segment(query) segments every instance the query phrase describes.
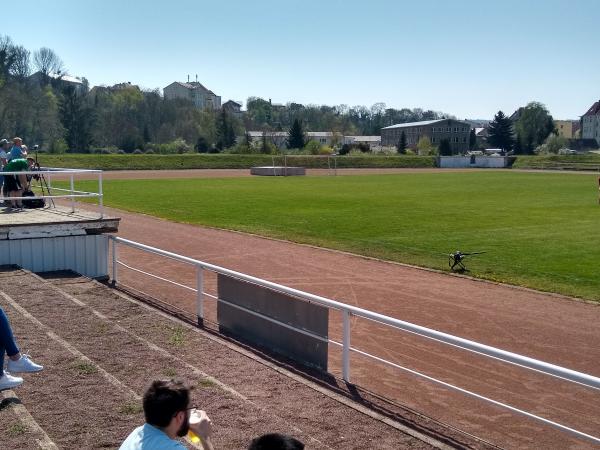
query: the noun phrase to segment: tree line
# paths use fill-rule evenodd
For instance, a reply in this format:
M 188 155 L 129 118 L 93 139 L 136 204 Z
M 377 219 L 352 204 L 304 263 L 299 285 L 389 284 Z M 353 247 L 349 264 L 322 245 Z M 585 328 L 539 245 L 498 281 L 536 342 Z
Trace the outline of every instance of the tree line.
M 395 123 L 437 119 L 448 116 L 432 110 L 387 108 L 384 103 L 377 103 L 370 107 L 339 105 L 335 106 L 290 104 L 278 105 L 257 97 L 247 98 L 247 110 L 239 114 L 230 114 L 224 111 L 199 110 L 189 101 L 183 99 L 165 100 L 158 90 L 142 90 L 134 85 L 123 84 L 112 87 L 90 88 L 86 78 L 81 78 L 81 86 L 74 86 L 61 80 L 68 72 L 59 56 L 52 49 L 44 48 L 31 52 L 22 46 L 13 43 L 9 36 L 0 35 L 0 137 L 22 136 L 29 144 L 38 143 L 47 151 L 55 153 L 65 152 L 116 151 L 132 152 L 137 150 L 163 153 L 195 151 L 206 152 L 218 152 L 235 146 L 237 136 L 243 136 L 248 131 L 288 131 L 297 119 L 305 131 L 331 131 L 346 135 L 379 135 L 381 128 Z M 39 72 L 39 76 L 32 82 L 30 75 Z
M 440 112 L 415 108 L 390 109 L 383 103 L 376 103 L 370 107 L 341 105 L 305 105 L 293 102 L 282 105 L 257 97 L 248 97 L 245 111 L 239 114 L 230 114 L 225 111 L 201 110 L 185 99 L 165 100 L 158 90 L 141 90 L 137 86 L 125 83 L 111 87 L 90 88 L 86 79 L 82 78 L 79 87 L 61 80 L 68 72 L 59 56 L 52 49 L 44 48 L 32 52 L 15 43 L 7 36 L 0 35 L 0 137 L 22 136 L 29 144 L 38 144 L 47 151 L 55 153 L 66 152 L 114 151 L 133 152 L 138 151 L 164 153 L 240 151 L 274 152 L 274 147 L 266 142 L 251 143 L 247 131 L 292 131 L 300 126 L 303 131 L 327 131 L 342 135 L 380 135 L 381 128 L 394 124 L 455 117 Z M 532 102 L 516 112 L 513 122 L 500 111 L 490 125 L 488 142 L 492 145 L 517 153 L 531 153 L 545 145 L 552 149 L 562 143 L 553 142 L 548 146 L 548 137 L 555 132 L 551 115 L 542 103 Z M 397 146 L 400 153 L 406 152 L 406 142 L 399 142 Z M 292 146 L 307 145 L 305 141 L 295 140 Z M 30 75 L 35 72 L 39 74 L 32 83 Z M 471 134 L 471 149 L 475 142 Z

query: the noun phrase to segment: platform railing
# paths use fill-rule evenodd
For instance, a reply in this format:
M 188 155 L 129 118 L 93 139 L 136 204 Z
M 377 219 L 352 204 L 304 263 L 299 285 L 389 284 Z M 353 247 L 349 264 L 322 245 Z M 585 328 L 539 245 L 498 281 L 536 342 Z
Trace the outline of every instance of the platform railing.
M 42 191 L 42 195 L 26 196 L 3 196 L 3 192 L 0 192 L 0 202 L 10 200 L 15 200 L 19 201 L 39 199 L 50 200 L 50 204 L 46 206 L 54 207 L 54 199 L 66 199 L 70 200 L 71 212 L 75 212 L 75 203 L 76 199 L 85 198 L 96 198 L 98 203 L 100 218 L 104 218 L 103 191 L 103 170 L 85 169 L 53 168 L 42 167 L 38 169 L 25 171 L 1 171 L 0 175 L 25 175 L 29 179 L 31 184 L 35 181 L 39 182 L 38 188 Z M 98 186 L 98 192 L 92 192 L 77 190 L 75 188 L 75 177 L 80 174 L 97 174 Z M 58 177 L 69 181 L 69 189 L 52 186 L 52 178 Z M 52 194 L 53 191 L 58 192 L 58 194 Z
M 188 257 L 115 236 L 110 236 L 112 255 L 112 282 L 118 283 L 118 267 L 121 266 L 133 271 L 196 293 L 196 312 L 199 325 L 204 322 L 204 297 L 210 298 L 282 326 L 342 348 L 342 379 L 349 383 L 351 378 L 351 352 L 358 354 L 465 395 L 524 416 L 585 440 L 600 444 L 600 438 L 512 406 L 440 380 L 351 346 L 351 336 L 350 317 L 356 316 L 399 330 L 407 332 L 476 354 L 593 389 L 600 395 L 600 378 L 522 355 L 497 348 L 421 326 L 289 287 Z M 259 286 L 290 295 L 301 300 L 341 312 L 343 319 L 342 343 L 319 336 L 219 298 L 204 291 L 204 270 L 232 277 Z M 194 266 L 197 274 L 195 287 L 185 285 L 137 268 L 125 263 L 119 259 L 118 245 L 125 246 L 164 257 Z

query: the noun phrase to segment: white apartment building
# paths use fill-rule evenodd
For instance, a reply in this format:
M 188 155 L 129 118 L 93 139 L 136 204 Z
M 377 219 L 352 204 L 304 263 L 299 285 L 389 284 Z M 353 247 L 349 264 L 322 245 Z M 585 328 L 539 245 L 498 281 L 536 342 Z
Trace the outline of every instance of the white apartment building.
M 192 101 L 197 108 L 202 109 L 217 110 L 221 108 L 221 97 L 205 87 L 200 83 L 196 81 L 187 83 L 179 82 L 174 82 L 163 89 L 165 99 L 169 100 L 179 98 L 186 99 Z
M 581 132 L 581 139 L 595 139 L 596 143 L 600 146 L 600 101 L 596 101 L 582 117 L 581 122 L 582 127 Z

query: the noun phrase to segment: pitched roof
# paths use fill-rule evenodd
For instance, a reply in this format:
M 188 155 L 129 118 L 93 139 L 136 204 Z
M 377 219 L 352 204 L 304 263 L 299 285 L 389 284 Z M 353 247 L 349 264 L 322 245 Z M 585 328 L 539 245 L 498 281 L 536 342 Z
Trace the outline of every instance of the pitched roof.
M 598 115 L 600 114 L 600 101 L 598 101 L 593 104 L 583 116 L 587 116 Z
M 177 81 L 171 84 L 178 84 L 186 88 L 191 90 L 196 89 L 202 89 L 214 95 L 214 93 L 206 88 L 201 83 L 197 82 L 189 82 L 191 83 L 179 82 Z
M 403 128 L 417 126 L 425 126 L 441 122 L 447 120 L 455 120 L 453 119 L 436 119 L 438 120 L 433 120 L 414 122 L 403 123 L 397 124 L 382 128 L 383 129 L 388 129 Z M 460 122 L 465 124 L 470 126 L 469 124 L 465 122 Z

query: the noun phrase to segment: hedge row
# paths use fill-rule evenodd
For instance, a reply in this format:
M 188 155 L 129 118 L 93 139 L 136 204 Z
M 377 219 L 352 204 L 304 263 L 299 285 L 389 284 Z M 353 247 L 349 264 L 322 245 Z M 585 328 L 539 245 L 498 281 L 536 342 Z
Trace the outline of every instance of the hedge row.
M 199 154 L 165 155 L 147 154 L 135 155 L 67 154 L 55 155 L 43 154 L 38 157 L 40 165 L 48 167 L 82 168 L 108 170 L 157 170 L 180 169 L 248 169 L 253 166 L 278 165 L 285 165 L 283 156 L 257 155 L 216 154 Z M 306 155 L 292 155 L 287 157 L 287 165 L 309 168 L 333 168 L 336 163 L 338 168 L 420 168 L 435 167 L 435 157 L 415 156 L 341 156 L 334 158 L 310 156 Z
M 518 156 L 512 167 L 522 169 L 548 169 L 552 170 L 556 169 L 563 170 L 600 170 L 600 155 L 589 154 L 583 155 L 556 155 L 534 156 Z

